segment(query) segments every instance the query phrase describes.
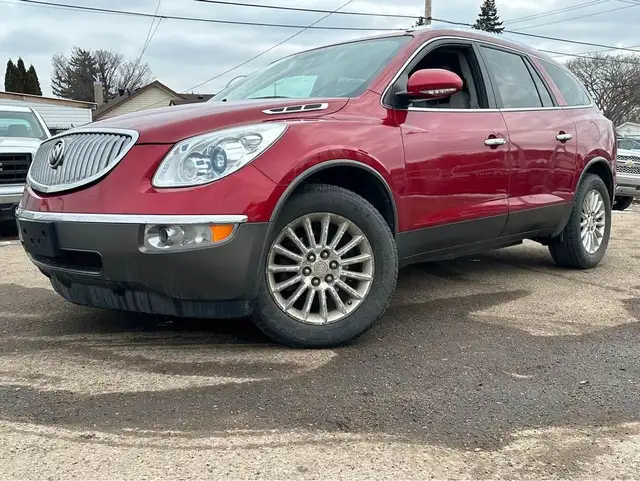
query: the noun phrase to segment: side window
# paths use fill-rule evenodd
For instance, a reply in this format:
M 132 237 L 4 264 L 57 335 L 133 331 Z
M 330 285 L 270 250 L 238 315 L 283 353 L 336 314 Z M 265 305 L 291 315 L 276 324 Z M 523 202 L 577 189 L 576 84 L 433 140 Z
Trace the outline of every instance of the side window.
M 550 62 L 542 60 L 538 60 L 542 65 L 562 94 L 568 106 L 583 106 L 591 104 L 591 100 L 583 87 L 573 76 L 568 73 L 561 67 L 557 66 Z
M 482 46 L 481 48 L 496 83 L 496 87 L 501 98 L 503 108 L 538 108 L 543 106 L 542 102 L 535 84 L 524 59 L 520 55 L 507 52 L 489 47 Z
M 550 94 L 545 84 L 537 70 L 533 66 L 530 62 L 527 62 L 529 69 L 531 75 L 533 79 L 541 99 L 543 107 L 553 107 L 554 103 Z
M 462 90 L 446 98 L 431 100 L 414 100 L 411 106 L 420 108 L 469 109 L 475 109 L 488 108 L 484 86 L 480 73 L 478 63 L 471 46 L 453 45 L 446 45 L 430 51 L 419 60 L 409 71 L 406 79 L 418 70 L 435 68 L 448 70 L 458 75 L 463 81 Z

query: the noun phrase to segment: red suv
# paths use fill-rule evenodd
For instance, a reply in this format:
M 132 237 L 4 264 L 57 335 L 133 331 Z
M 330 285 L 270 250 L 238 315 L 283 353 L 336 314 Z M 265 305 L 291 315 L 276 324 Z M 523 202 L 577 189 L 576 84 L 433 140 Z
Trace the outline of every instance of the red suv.
M 352 41 L 299 53 L 278 61 L 221 91 L 209 103 L 155 109 L 116 117 L 58 135 L 43 143 L 30 167 L 26 192 L 16 213 L 24 249 L 62 297 L 80 305 L 187 317 L 224 318 L 252 315 L 258 327 L 277 341 L 293 346 L 320 347 L 344 343 L 363 333 L 383 314 L 394 292 L 399 267 L 418 262 L 457 257 L 482 250 L 506 247 L 530 238 L 548 246 L 557 265 L 583 269 L 597 266 L 606 251 L 610 233 L 612 200 L 615 189 L 615 137 L 612 123 L 601 114 L 576 78 L 562 66 L 529 47 L 484 34 L 454 30 L 425 29 Z

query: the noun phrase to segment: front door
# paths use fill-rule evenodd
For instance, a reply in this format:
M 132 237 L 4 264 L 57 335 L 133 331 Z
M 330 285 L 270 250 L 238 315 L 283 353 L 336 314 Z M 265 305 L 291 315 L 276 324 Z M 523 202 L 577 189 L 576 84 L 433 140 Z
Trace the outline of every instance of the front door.
M 473 45 L 462 40 L 435 46 L 412 66 L 406 76 L 421 68 L 446 68 L 458 74 L 464 80 L 463 91 L 443 100 L 414 102 L 407 110 L 396 110 L 396 120 L 401 129 L 405 153 L 405 190 L 404 207 L 407 213 L 410 231 L 398 237 L 398 250 L 409 258 L 490 240 L 500 236 L 506 224 L 508 212 L 509 165 L 507 128 L 502 114 L 496 109 L 490 109 L 490 98 L 484 85 L 489 81 L 482 75 Z

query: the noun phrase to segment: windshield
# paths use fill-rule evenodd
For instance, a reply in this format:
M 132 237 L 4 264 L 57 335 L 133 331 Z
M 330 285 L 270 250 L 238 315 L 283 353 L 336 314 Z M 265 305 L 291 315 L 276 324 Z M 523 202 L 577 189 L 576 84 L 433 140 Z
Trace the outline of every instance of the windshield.
M 630 139 L 621 139 L 619 140 L 618 141 L 618 148 L 628 150 L 640 150 L 640 142 Z
M 407 36 L 396 36 L 345 43 L 304 52 L 281 59 L 239 81 L 216 95 L 208 101 L 233 100 L 243 100 L 261 98 L 274 98 L 353 97 L 361 94 L 383 67 L 411 37 Z
M 0 137 L 19 138 L 32 138 L 44 140 L 48 137 L 42 128 L 40 123 L 34 114 L 30 112 L 0 111 Z

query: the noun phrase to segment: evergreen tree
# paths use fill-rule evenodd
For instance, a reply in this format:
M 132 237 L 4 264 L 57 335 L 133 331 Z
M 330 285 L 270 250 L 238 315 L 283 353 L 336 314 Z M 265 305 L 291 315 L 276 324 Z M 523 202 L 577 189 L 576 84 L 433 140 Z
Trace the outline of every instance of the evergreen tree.
M 15 87 L 19 90 L 15 90 L 16 92 L 25 93 L 25 86 L 27 79 L 27 71 L 23 60 L 19 57 L 17 64 L 17 78 L 15 83 Z
M 499 19 L 495 2 L 495 0 L 484 0 L 483 4 L 482 4 L 480 13 L 476 22 L 473 27 L 473 28 L 493 33 L 500 34 L 504 31 L 503 23 Z
M 10 58 L 7 63 L 4 82 L 4 90 L 7 92 L 14 92 L 15 85 L 16 71 L 16 67 Z
M 25 88 L 24 93 L 29 94 L 42 96 L 42 93 L 38 77 L 35 69 L 32 64 L 27 71 L 27 76 L 25 84 Z

